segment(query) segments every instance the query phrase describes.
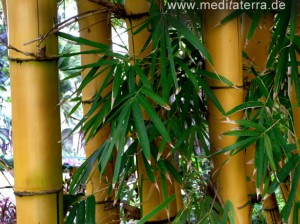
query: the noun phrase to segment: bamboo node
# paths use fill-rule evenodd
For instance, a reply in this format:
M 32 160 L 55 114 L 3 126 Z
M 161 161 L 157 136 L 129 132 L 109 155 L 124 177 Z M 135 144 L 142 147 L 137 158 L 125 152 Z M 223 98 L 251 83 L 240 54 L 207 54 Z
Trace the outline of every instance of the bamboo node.
M 174 219 L 175 221 L 176 216 L 172 216 L 174 217 L 171 217 L 168 219 L 153 221 L 149 221 L 146 223 L 151 224 L 164 224 L 171 223 Z
M 12 62 L 22 63 L 25 62 L 31 62 L 40 61 L 49 62 L 56 61 L 60 58 L 56 56 L 51 57 L 47 56 L 49 57 L 42 57 L 26 58 L 20 58 L 8 57 L 8 60 Z
M 268 208 L 263 208 L 263 211 L 269 211 L 278 210 L 278 206 L 274 206 L 276 207 Z
M 26 191 L 14 191 L 14 193 L 15 195 L 20 197 L 29 196 L 43 195 L 52 194 L 56 194 L 62 191 L 63 189 L 63 187 L 59 187 L 61 188 L 47 190 L 41 191 L 32 192 Z
M 246 203 L 236 208 L 238 209 L 242 209 L 246 207 L 250 204 L 252 203 L 249 201 L 246 202 Z
M 245 85 L 240 85 L 242 86 L 210 86 L 210 88 L 215 90 L 216 89 L 244 89 Z
M 117 207 L 117 206 L 114 202 L 113 200 L 106 200 L 102 201 L 96 201 L 96 204 L 99 205 L 104 205 L 104 211 L 112 210 L 113 209 Z

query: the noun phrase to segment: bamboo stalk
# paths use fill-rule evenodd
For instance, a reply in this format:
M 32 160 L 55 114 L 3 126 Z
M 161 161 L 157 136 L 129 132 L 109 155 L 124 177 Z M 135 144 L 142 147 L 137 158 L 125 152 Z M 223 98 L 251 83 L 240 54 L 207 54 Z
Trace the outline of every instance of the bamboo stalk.
M 247 54 L 248 58 L 244 62 L 245 67 L 244 72 L 244 80 L 246 80 L 246 83 L 250 83 L 254 77 L 253 73 L 248 71 L 252 65 L 258 73 L 262 73 L 265 69 L 266 64 L 269 50 L 269 46 L 271 41 L 271 29 L 273 25 L 273 20 L 274 18 L 272 14 L 268 15 L 263 17 L 260 22 L 253 36 L 250 41 L 244 41 L 244 50 Z M 255 147 L 255 143 L 246 149 L 246 172 L 248 177 L 250 177 L 250 181 L 247 182 L 248 194 L 252 201 L 256 201 L 256 179 L 254 163 Z M 281 223 L 281 220 L 275 195 L 274 193 L 265 197 L 262 203 L 267 223 L 272 224 Z M 243 19 L 243 23 L 245 35 L 243 36 L 246 38 L 247 31 L 250 26 L 251 21 L 246 15 Z M 245 96 L 247 92 L 245 89 Z
M 148 56 L 152 50 L 151 44 L 145 47 L 145 43 L 151 35 L 148 29 L 143 29 L 137 33 L 135 33 L 144 23 L 148 19 L 145 15 L 149 12 L 150 3 L 145 0 L 138 1 L 132 0 L 127 0 L 125 3 L 125 10 L 128 17 L 126 20 L 128 30 L 129 52 L 133 63 L 138 59 L 142 59 Z M 142 203 L 141 206 L 141 217 L 143 217 L 156 207 L 161 204 L 164 200 L 162 193 L 162 184 L 159 176 L 161 172 L 155 172 L 156 180 L 157 181 L 154 185 L 149 179 L 146 170 L 141 152 L 139 152 L 137 156 L 138 172 L 138 176 L 141 195 L 140 195 Z M 170 183 L 168 182 L 167 190 L 169 196 L 177 194 L 177 198 L 169 204 L 169 208 L 159 212 L 148 220 L 150 222 L 167 223 L 171 222 L 169 220 L 175 217 L 178 210 L 182 208 L 182 200 L 179 186 L 175 184 L 175 180 Z M 170 152 L 170 148 L 167 148 L 163 151 L 166 153 Z M 152 158 L 151 166 L 156 166 L 156 165 Z M 144 113 L 144 118 L 148 119 L 146 114 Z M 159 141 L 155 142 L 159 145 Z M 178 209 L 176 208 L 178 203 Z
M 110 223 L 120 223 L 119 212 L 119 206 L 114 205 L 114 195 L 108 195 L 108 188 L 111 183 L 113 174 L 113 169 L 114 165 L 112 159 L 107 165 L 105 174 L 101 177 L 96 163 L 94 167 L 95 172 L 92 173 L 87 184 L 87 195 L 94 194 L 96 201 L 96 215 L 95 219 L 97 224 Z M 110 19 L 108 13 L 99 13 L 90 16 L 83 19 L 79 20 L 80 35 L 81 37 L 89 40 L 106 44 L 111 47 L 112 43 L 111 38 L 111 28 Z M 107 125 L 100 130 L 85 146 L 86 152 L 86 156 L 88 157 L 95 152 L 104 141 L 109 137 L 110 131 L 110 127 Z M 107 71 L 98 76 L 85 87 L 82 92 L 82 98 L 83 102 L 89 102 L 96 94 L 99 90 L 106 76 Z M 77 0 L 78 11 L 80 14 L 92 10 L 101 10 L 103 7 L 91 2 L 82 0 Z M 84 55 L 81 55 L 81 61 L 82 65 L 93 63 L 95 63 L 103 56 L 99 54 L 88 54 Z M 87 114 L 91 107 L 91 104 L 85 103 L 83 105 L 84 115 Z M 92 47 L 81 45 L 81 51 L 95 50 Z M 102 94 L 103 98 L 111 89 L 109 85 Z M 82 77 L 85 78 L 89 71 L 85 69 L 82 73 Z
M 252 38 L 249 42 L 246 40 L 246 36 L 251 23 L 251 21 L 248 16 L 243 16 L 243 26 L 244 36 L 243 34 L 244 42 L 243 40 L 244 46 L 244 51 L 247 53 L 248 57 L 247 59 L 244 59 L 244 66 L 246 67 L 244 70 L 244 79 L 246 83 L 250 83 L 254 77 L 253 73 L 250 71 L 250 67 L 253 66 L 257 72 L 261 73 L 265 70 L 266 62 L 268 54 L 270 41 L 271 39 L 271 34 L 270 30 L 273 24 L 273 16 L 268 16 L 263 18 L 257 28 Z M 246 170 L 247 176 L 251 179 L 247 183 L 248 190 L 248 194 L 253 197 L 256 197 L 256 185 L 255 180 L 256 178 L 254 172 L 254 165 L 255 145 L 250 145 L 246 150 Z M 244 94 L 246 95 L 248 91 L 246 89 Z
M 7 2 L 8 16 L 9 44 L 20 51 L 9 50 L 11 85 L 12 107 L 12 120 L 14 156 L 15 196 L 16 194 L 17 217 L 18 223 L 42 223 L 44 224 L 63 223 L 62 200 L 62 169 L 61 146 L 59 142 L 61 138 L 59 103 L 58 77 L 57 58 L 51 56 L 58 54 L 58 40 L 56 35 L 50 36 L 37 46 L 36 44 L 29 44 L 25 46 L 23 44 L 47 33 L 53 26 L 56 21 L 57 15 L 56 16 L 57 8 L 56 1 L 29 1 L 9 0 Z M 25 56 L 22 51 L 30 52 L 32 56 Z
M 209 51 L 213 61 L 213 66 L 208 63 L 206 65 L 208 70 L 224 76 L 233 83 L 235 87 L 229 87 L 219 81 L 213 80 L 208 80 L 211 87 L 214 93 L 223 107 L 225 112 L 242 103 L 244 95 L 243 90 L 242 57 L 242 45 L 240 24 L 238 19 L 234 19 L 223 25 L 218 25 L 222 18 L 232 12 L 228 10 L 206 10 L 204 13 L 205 42 L 206 46 Z M 250 210 L 247 193 L 247 188 L 245 166 L 245 162 L 244 152 L 231 156 L 223 154 L 213 157 L 213 162 L 215 171 L 212 177 L 212 180 L 219 194 L 224 202 L 230 200 L 233 205 L 235 214 L 235 223 L 239 223 L 243 224 L 250 223 L 250 218 L 249 214 Z M 224 117 L 213 104 L 211 101 L 208 101 L 208 107 L 209 115 L 208 120 L 212 154 L 225 147 L 234 144 L 237 138 L 232 136 L 223 136 L 222 133 L 239 127 L 233 122 L 242 118 L 242 113 L 236 113 L 229 117 L 230 122 L 226 121 Z
M 293 107 L 292 108 L 293 118 L 295 131 L 295 135 L 296 141 L 299 140 L 300 132 L 300 107 L 297 100 L 295 88 L 294 83 L 292 86 L 291 84 L 290 96 L 290 100 Z M 298 14 L 296 22 L 296 35 L 299 35 L 300 29 L 300 13 L 299 15 L 300 9 L 298 9 Z M 296 193 L 295 204 L 296 202 L 299 203 L 300 201 L 300 182 L 298 185 L 297 195 Z M 293 224 L 294 208 L 294 206 L 293 206 L 289 219 L 288 223 L 291 224 Z M 300 59 L 300 55 L 297 51 L 296 54 L 296 58 L 298 62 Z M 300 223 L 300 210 L 298 210 L 298 223 Z M 299 149 L 300 145 L 298 145 L 298 148 L 296 152 L 295 153 L 299 154 Z M 300 67 L 298 65 L 298 75 L 299 73 L 299 69 Z
M 278 224 L 282 223 L 282 222 L 279 211 L 278 205 L 277 203 L 275 194 L 274 193 L 272 194 L 267 196 L 265 200 L 264 199 L 262 203 L 263 205 L 263 210 L 265 215 L 266 221 L 267 224 Z

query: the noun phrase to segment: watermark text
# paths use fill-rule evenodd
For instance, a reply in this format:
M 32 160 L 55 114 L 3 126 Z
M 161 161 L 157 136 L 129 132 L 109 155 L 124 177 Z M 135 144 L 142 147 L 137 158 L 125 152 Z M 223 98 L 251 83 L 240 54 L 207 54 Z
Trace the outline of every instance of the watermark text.
M 167 2 L 167 8 L 170 10 L 249 10 L 253 9 L 254 10 L 258 9 L 265 10 L 284 10 L 286 6 L 284 1 L 277 0 L 273 1 L 270 5 L 265 2 L 261 1 L 255 1 L 251 2 L 245 1 L 221 0 L 223 1 L 213 2 L 215 1 L 208 2 L 202 1 L 204 2 Z

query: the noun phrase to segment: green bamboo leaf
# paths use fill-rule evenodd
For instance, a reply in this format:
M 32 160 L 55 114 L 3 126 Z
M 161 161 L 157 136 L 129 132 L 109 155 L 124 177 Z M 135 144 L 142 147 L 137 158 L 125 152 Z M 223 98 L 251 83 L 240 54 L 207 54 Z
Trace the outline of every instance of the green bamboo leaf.
M 129 122 L 130 112 L 131 103 L 130 103 L 123 105 L 122 111 L 121 111 L 117 120 L 117 125 L 115 129 L 111 131 L 111 134 L 104 149 L 105 153 L 102 154 L 99 160 L 100 174 L 102 175 L 105 170 L 107 164 L 111 157 L 113 149 L 114 149 L 116 142 L 119 138 L 121 132 L 125 129 L 127 130 L 128 122 Z
M 277 177 L 276 180 L 273 181 L 269 188 L 268 193 L 268 194 L 272 194 L 279 186 L 281 182 L 282 184 L 285 180 L 290 174 L 295 167 L 296 167 L 300 160 L 300 156 L 298 155 L 293 155 L 293 156 L 288 159 L 288 160 L 284 165 L 278 172 L 277 170 L 276 177 Z
M 176 169 L 171 162 L 165 159 L 163 160 L 162 161 L 169 172 L 177 182 L 181 185 L 183 183 L 182 178 L 178 171 Z
M 228 217 L 229 219 L 229 223 L 230 223 L 234 224 L 235 223 L 234 212 L 233 206 L 231 202 L 228 199 L 225 203 L 222 217 L 222 222 L 220 223 L 224 224 L 228 223 Z
M 167 186 L 168 184 L 165 176 L 162 172 L 160 176 L 161 180 L 162 192 L 163 200 L 165 200 L 169 197 L 168 196 Z
M 203 43 L 201 43 L 200 38 L 193 33 L 184 25 L 172 16 L 168 16 L 167 14 L 166 18 L 170 25 L 173 27 L 183 36 L 196 48 L 197 48 L 210 64 L 213 65 L 213 63 L 211 57 L 208 52 Z
M 250 25 L 247 37 L 247 40 L 250 40 L 252 37 L 263 15 L 263 11 L 260 9 L 256 9 L 256 10 L 252 19 L 251 25 Z
M 92 68 L 97 68 L 97 69 L 101 67 L 102 66 L 109 67 L 114 66 L 120 63 L 119 60 L 111 59 L 106 58 L 108 57 L 101 57 L 98 62 L 82 65 L 73 67 L 69 67 L 65 69 L 61 69 L 61 71 L 65 71 L 78 70 L 82 70 Z
M 293 212 L 293 222 L 291 223 L 300 223 L 298 222 L 299 218 L 298 216 L 299 214 L 300 207 L 300 203 L 298 200 L 296 203 L 295 201 Z
M 183 70 L 185 71 L 187 78 L 189 78 L 194 87 L 197 92 L 198 92 L 200 87 L 198 83 L 197 78 L 195 77 L 196 75 L 189 69 L 187 64 L 185 63 L 180 59 L 179 58 L 176 62 L 180 65 Z
M 247 101 L 249 102 L 245 102 L 235 107 L 226 113 L 226 116 L 229 116 L 237 112 L 242 110 L 253 109 L 257 108 L 264 107 L 264 103 L 263 103 L 260 101 Z
M 65 224 L 74 224 L 74 219 L 75 219 L 78 207 L 78 203 L 74 204 L 70 211 L 69 212 L 69 213 L 66 220 Z
M 85 45 L 101 49 L 106 50 L 110 49 L 109 48 L 108 45 L 103 44 L 101 43 L 95 42 L 79 37 L 74 36 L 66 33 L 60 32 L 56 33 L 61 37 L 68 40 L 73 41 L 81 45 Z
M 87 197 L 86 202 L 86 223 L 89 224 L 95 224 L 95 215 L 96 203 L 94 195 L 91 195 Z
M 178 83 L 176 75 L 174 59 L 173 50 L 172 48 L 170 36 L 168 31 L 166 31 L 165 34 L 167 50 L 168 54 L 168 58 L 170 65 L 170 69 L 171 77 L 172 77 L 175 89 L 179 88 L 178 87 Z M 161 55 L 161 57 L 165 57 L 165 55 Z M 167 29 L 166 27 L 165 29 Z
M 286 34 L 290 18 L 290 5 L 288 0 L 286 3 L 286 8 L 278 13 L 278 16 L 276 16 L 275 21 L 275 29 L 273 33 L 272 38 L 270 45 L 271 52 L 270 52 L 267 63 L 267 67 L 271 67 L 275 62 L 277 58 L 277 54 L 288 45 L 288 41 L 286 41 L 286 37 L 285 34 Z
M 299 163 L 295 170 L 295 173 L 293 175 L 292 180 L 290 193 L 287 201 L 286 204 L 282 210 L 282 218 L 286 221 L 288 220 L 295 198 L 297 191 L 298 183 L 300 179 L 300 166 Z
M 291 66 L 291 73 L 292 81 L 294 85 L 293 86 L 293 91 L 296 91 L 296 95 L 298 103 L 299 105 L 300 101 L 300 86 L 298 68 L 296 55 L 295 51 L 293 47 L 291 47 L 289 51 Z
M 198 77 L 198 80 L 199 84 L 203 89 L 213 103 L 220 112 L 224 115 L 226 114 L 226 113 L 223 108 L 219 101 L 209 86 L 208 86 L 207 82 L 202 79 L 203 78 Z
M 267 99 L 269 97 L 269 93 L 268 89 L 266 85 L 261 77 L 257 76 L 257 78 L 255 78 L 253 82 L 257 85 L 258 85 L 259 89 L 264 97 Z
M 159 105 L 167 110 L 170 110 L 170 107 L 168 103 L 162 98 L 158 95 L 151 89 L 144 87 L 143 86 L 140 90 L 140 92 L 147 96 L 148 97 L 156 103 L 159 104 Z
M 266 151 L 269 161 L 271 167 L 274 171 L 276 170 L 276 166 L 274 160 L 272 145 L 270 139 L 268 135 L 264 135 L 264 142 Z
M 139 64 L 135 64 L 134 67 L 135 70 L 140 79 L 146 88 L 151 89 L 152 89 L 152 87 L 150 83 L 149 82 L 147 77 L 142 69 Z
M 61 82 L 71 79 L 76 77 L 81 76 L 81 71 L 77 72 L 75 72 L 70 75 L 69 75 L 61 80 Z
M 85 223 L 85 210 L 86 212 L 85 205 L 85 201 L 81 201 L 80 203 L 79 201 L 76 217 L 76 224 L 80 224 Z
M 82 104 L 82 102 L 80 101 L 78 102 L 77 102 L 68 114 L 67 116 L 69 117 L 78 110 L 78 109 Z
M 204 75 L 206 77 L 217 80 L 229 86 L 233 86 L 234 84 L 229 80 L 221 75 L 219 75 L 215 73 L 209 71 L 203 70 L 199 70 L 199 74 Z
M 296 26 L 297 16 L 298 12 L 297 11 L 299 7 L 298 6 L 298 1 L 296 0 L 291 0 L 291 4 L 290 21 L 290 41 L 293 42 L 295 37 Z
M 152 106 L 144 96 L 140 94 L 137 95 L 137 100 L 141 106 L 145 109 L 145 111 L 149 116 L 154 125 L 157 129 L 158 131 L 164 139 L 165 140 L 170 143 L 171 141 L 169 134 L 160 118 L 157 113 L 153 108 Z
M 112 92 L 112 105 L 113 105 L 116 98 L 119 92 L 119 90 L 123 81 L 124 81 L 122 75 L 123 65 L 117 65 L 116 68 L 114 75 L 113 81 Z
M 107 51 L 107 49 L 102 50 L 100 49 L 96 50 L 89 50 L 87 51 L 73 52 L 60 54 L 59 57 L 62 58 L 66 57 L 67 58 L 74 56 L 81 55 L 94 54 L 98 54 L 103 53 Z
M 126 141 L 125 143 L 128 132 L 128 130 L 127 128 L 123 128 L 120 133 L 116 146 L 117 152 L 117 156 L 114 164 L 115 164 L 114 168 L 113 181 L 112 179 L 113 184 L 117 183 L 118 180 L 120 176 L 122 164 L 122 157 L 124 152 Z M 126 127 L 129 125 L 127 124 L 125 124 L 124 127 Z M 127 123 L 127 121 L 125 122 Z
M 77 169 L 73 176 L 70 186 L 69 193 L 74 195 L 79 188 L 79 187 L 85 184 L 90 172 L 91 172 L 93 166 L 98 157 L 105 145 L 101 145 L 83 164 Z
M 256 144 L 255 157 L 254 164 L 257 172 L 256 179 L 256 187 L 259 188 L 261 187 L 261 183 L 264 171 L 263 167 L 265 162 L 264 160 L 265 156 L 264 157 L 265 153 L 263 139 L 261 138 L 259 138 Z
M 169 96 L 169 85 L 171 85 L 167 83 L 167 72 L 168 74 L 167 67 L 167 59 L 166 54 L 167 56 L 166 49 L 166 44 L 165 42 L 166 38 L 161 38 L 160 40 L 160 44 L 159 48 L 160 54 L 159 61 L 160 59 L 160 70 L 161 76 L 160 74 L 161 83 L 163 83 L 165 84 L 161 86 L 162 90 L 162 96 L 164 100 L 168 100 Z M 155 68 L 152 70 L 152 74 L 155 74 L 156 70 Z M 165 29 L 162 30 L 163 34 L 159 34 L 161 35 L 165 35 L 164 34 Z M 156 65 L 156 61 L 152 61 L 153 64 Z M 154 57 L 151 59 L 155 59 Z M 156 66 L 152 66 L 154 67 Z
M 243 149 L 248 147 L 250 145 L 256 142 L 258 138 L 256 137 L 251 137 L 247 138 L 244 139 L 240 140 L 239 140 L 235 143 L 216 152 L 208 156 L 211 157 L 228 152 L 229 151 L 236 153 L 235 151 L 239 149 Z M 232 156 L 232 153 L 231 154 Z
M 123 153 L 123 149 L 121 148 L 119 148 L 117 152 L 116 160 L 115 163 L 114 168 L 114 172 L 112 182 L 114 184 L 116 184 L 119 178 L 120 171 L 121 167 L 122 157 Z
M 266 128 L 262 125 L 250 120 L 236 120 L 235 122 L 239 125 L 249 128 L 253 129 L 257 129 L 257 131 L 261 132 L 265 132 Z
M 284 45 L 281 53 L 280 56 L 276 72 L 275 76 L 274 87 L 274 92 L 277 93 L 278 93 L 282 84 L 282 80 L 284 76 L 285 75 L 287 70 L 288 56 L 288 48 L 286 47 L 287 43 L 287 38 L 284 42 Z
M 89 128 L 89 132 L 87 135 L 86 142 L 87 142 L 93 138 L 97 133 L 104 125 L 103 123 L 105 118 L 105 117 L 109 111 L 111 104 L 110 106 L 110 101 L 107 101 L 102 107 L 98 113 L 96 113 L 91 121 L 91 127 Z
M 156 179 L 151 166 L 149 163 L 149 159 L 148 161 L 144 154 L 142 155 L 144 163 L 142 164 L 145 166 L 146 172 L 148 176 L 148 177 L 152 183 L 156 183 Z
M 142 112 L 140 108 L 140 106 L 137 101 L 133 101 L 132 106 L 132 111 L 134 122 L 135 128 L 137 132 L 139 141 L 141 145 L 142 151 L 145 156 L 149 161 L 151 157 L 150 148 L 150 146 L 147 131 L 144 121 Z
M 260 132 L 253 130 L 246 130 L 243 129 L 239 130 L 232 130 L 224 133 L 223 135 L 230 136 L 246 137 L 251 137 L 249 136 L 253 137 L 255 136 L 257 137 L 261 135 L 261 132 Z
M 69 213 L 70 212 L 74 209 L 75 206 L 77 209 L 78 202 L 82 200 L 84 196 L 83 194 L 78 194 L 74 195 L 68 194 L 64 194 L 63 197 L 63 210 L 64 216 L 67 214 L 69 209 L 70 209 Z M 76 214 L 76 208 L 75 210 L 75 214 L 73 219 L 75 218 Z
M 139 220 L 137 224 L 142 224 L 146 223 L 146 221 L 152 217 L 160 211 L 168 206 L 170 202 L 174 200 L 176 197 L 176 195 L 173 195 L 171 196 L 164 201 L 159 205 L 152 210 L 147 214 L 140 220 Z

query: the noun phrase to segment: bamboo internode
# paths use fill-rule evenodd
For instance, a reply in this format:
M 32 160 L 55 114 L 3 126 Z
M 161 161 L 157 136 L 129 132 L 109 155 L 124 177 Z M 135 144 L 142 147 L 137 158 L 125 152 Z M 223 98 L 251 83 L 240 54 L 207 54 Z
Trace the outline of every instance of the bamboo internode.
M 300 108 L 299 103 L 297 99 L 296 92 L 295 88 L 296 88 L 294 84 L 292 86 L 291 84 L 290 95 L 290 99 L 293 109 L 292 108 L 293 117 L 295 132 L 295 137 L 296 141 L 299 141 L 300 135 Z M 299 15 L 300 10 L 298 10 L 298 14 L 296 22 L 296 35 L 299 35 L 300 29 L 300 13 Z M 298 183 L 298 188 L 295 200 L 295 203 L 299 203 L 300 201 L 300 183 Z M 287 223 L 291 224 L 293 223 L 293 219 L 294 207 L 289 218 L 289 222 Z M 299 52 L 296 52 L 296 57 L 298 62 L 300 60 L 300 56 Z M 300 216 L 299 205 L 298 208 L 298 223 L 300 223 Z M 299 144 L 298 145 L 296 152 L 297 153 L 299 154 L 300 153 Z M 298 65 L 298 76 L 299 74 L 299 69 L 300 67 Z
M 47 33 L 53 26 L 56 21 L 57 6 L 55 1 L 25 1 L 12 0 L 7 1 L 8 15 L 9 45 L 18 50 L 9 49 L 10 64 L 12 107 L 12 119 L 14 158 L 15 190 L 16 194 L 17 216 L 18 223 L 37 223 L 50 224 L 63 222 L 62 205 L 62 175 L 60 135 L 60 123 L 58 77 L 57 59 L 51 57 L 58 54 L 58 41 L 57 36 L 53 35 L 48 37 L 42 42 L 32 42 Z M 24 46 L 27 42 L 31 43 Z
M 228 111 L 243 102 L 243 87 L 242 60 L 242 44 L 240 23 L 238 19 L 234 19 L 228 22 L 223 25 L 219 25 L 219 22 L 232 11 L 226 10 L 208 10 L 204 12 L 204 23 L 205 33 L 204 38 L 206 46 L 212 58 L 213 65 L 206 63 L 208 70 L 223 76 L 228 79 L 233 83 L 234 87 L 229 87 L 217 80 L 208 80 L 209 83 L 225 111 Z M 213 179 L 215 186 L 224 203 L 229 199 L 232 203 L 234 208 L 236 223 L 250 223 L 250 207 L 248 202 L 246 176 L 244 160 L 245 160 L 244 153 L 239 153 L 233 156 L 222 154 L 213 157 L 214 170 Z M 210 100 L 208 104 L 209 115 L 208 120 L 212 154 L 225 147 L 235 143 L 237 137 L 229 136 L 223 136 L 222 134 L 227 131 L 238 128 L 234 121 L 242 118 L 242 113 L 238 112 L 226 119 L 224 117 L 213 104 Z
M 96 163 L 87 184 L 87 194 L 89 195 L 94 194 L 96 201 L 96 215 L 95 219 L 97 224 L 112 223 L 119 223 L 119 207 L 114 204 L 114 195 L 108 195 L 108 188 L 111 183 L 113 174 L 113 162 L 111 159 L 106 167 L 106 171 L 100 178 L 100 173 Z M 111 36 L 111 26 L 108 13 L 104 12 L 84 18 L 79 21 L 80 33 L 81 37 L 89 40 L 105 44 L 111 47 L 112 43 Z M 95 136 L 85 144 L 86 156 L 88 157 L 94 153 L 108 138 L 110 133 L 110 127 L 107 125 L 100 130 L 99 130 Z M 104 81 L 107 72 L 105 71 L 100 75 L 99 75 L 84 88 L 82 92 L 82 98 L 83 102 L 90 102 L 100 89 Z M 103 10 L 103 8 L 94 3 L 81 0 L 77 0 L 78 11 L 80 14 L 92 10 Z M 99 54 L 90 54 L 84 55 L 81 55 L 81 63 L 84 65 L 97 62 L 103 55 Z M 84 114 L 86 114 L 90 111 L 91 104 L 84 103 L 83 108 Z M 81 51 L 95 50 L 92 47 L 81 45 Z M 111 87 L 107 87 L 102 94 L 103 98 L 111 89 Z M 89 71 L 85 69 L 82 73 L 82 77 L 85 78 Z

